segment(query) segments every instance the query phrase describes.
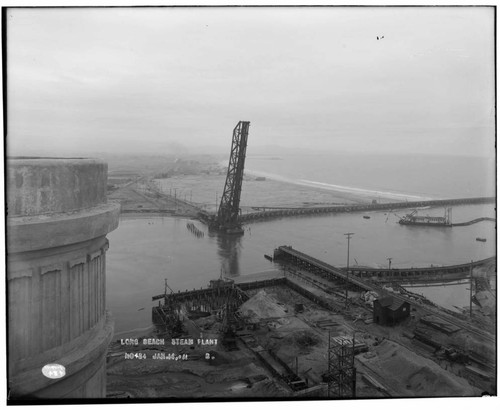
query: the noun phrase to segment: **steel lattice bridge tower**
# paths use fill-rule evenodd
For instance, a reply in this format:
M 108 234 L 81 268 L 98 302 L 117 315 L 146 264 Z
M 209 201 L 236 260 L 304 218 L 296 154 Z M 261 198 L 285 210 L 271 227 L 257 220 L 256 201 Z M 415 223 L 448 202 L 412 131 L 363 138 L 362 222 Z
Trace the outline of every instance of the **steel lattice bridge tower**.
M 240 208 L 239 207 L 244 168 L 249 127 L 250 122 L 241 120 L 233 130 L 232 144 L 227 175 L 224 189 L 216 219 L 213 227 L 221 232 L 230 233 L 242 234 L 243 230 L 239 221 Z

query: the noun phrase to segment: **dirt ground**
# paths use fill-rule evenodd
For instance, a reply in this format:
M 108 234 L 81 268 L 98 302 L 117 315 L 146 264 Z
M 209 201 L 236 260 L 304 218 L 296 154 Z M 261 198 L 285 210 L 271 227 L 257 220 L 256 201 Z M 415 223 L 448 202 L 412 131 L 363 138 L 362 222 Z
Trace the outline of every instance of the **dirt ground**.
M 278 355 L 292 367 L 298 364 L 298 374 L 314 384 L 321 382 L 321 375 L 326 371 L 328 352 L 328 336 L 351 335 L 367 344 L 369 348 L 368 358 L 362 354 L 356 355 L 356 360 L 359 365 L 358 375 L 364 376 L 365 372 L 377 379 L 382 386 L 386 386 L 392 396 L 403 397 L 466 396 L 479 396 L 482 390 L 478 387 L 471 386 L 467 380 L 460 376 L 463 371 L 463 366 L 457 366 L 452 363 L 443 366 L 439 359 L 426 350 L 414 344 L 408 336 L 411 329 L 418 323 L 414 318 L 403 325 L 394 327 L 384 327 L 373 324 L 365 324 L 363 320 L 355 319 L 366 315 L 366 310 L 357 306 L 351 308 L 347 319 L 343 314 L 336 314 L 320 308 L 312 302 L 286 287 L 265 288 L 266 299 L 280 308 L 286 313 L 282 316 L 285 321 L 277 328 L 258 337 L 261 345 L 266 348 L 275 349 Z M 449 336 L 442 334 L 443 344 L 451 344 L 450 338 L 456 345 L 480 343 L 474 336 L 460 333 Z M 358 397 L 377 397 L 381 395 L 380 389 L 374 389 L 372 383 L 364 383 L 365 377 L 358 377 Z M 304 309 L 303 313 L 293 314 L 295 303 L 303 303 Z M 318 322 L 329 320 L 329 327 L 318 326 Z M 260 290 L 254 298 L 260 301 L 264 291 Z M 363 388 L 370 385 L 373 389 Z
M 272 351 L 309 386 L 325 386 L 322 376 L 327 372 L 329 336 L 353 336 L 358 341 L 366 344 L 368 352 L 357 354 L 355 359 L 356 373 L 356 398 L 400 397 L 479 396 L 485 389 L 480 380 L 471 385 L 471 380 L 465 378 L 464 365 L 451 362 L 440 357 L 427 346 L 414 341 L 412 331 L 421 324 L 418 315 L 397 326 L 385 327 L 369 323 L 370 313 L 355 292 L 348 294 L 352 300 L 347 316 L 341 311 L 336 313 L 322 308 L 286 286 L 276 286 L 246 292 L 252 297 L 239 308 L 239 315 L 247 324 L 237 332 L 240 336 L 250 335 L 263 350 Z M 283 381 L 274 377 L 249 348 L 238 340 L 238 351 L 226 351 L 220 342 L 215 346 L 173 346 L 170 339 L 165 338 L 166 346 L 124 346 L 117 342 L 113 343 L 108 354 L 108 397 L 203 398 L 228 398 L 291 397 L 294 393 Z M 462 331 L 449 335 L 434 330 L 433 334 L 439 343 L 474 346 L 480 350 L 485 342 Z M 193 321 L 206 337 L 220 338 L 221 324 L 214 315 Z M 155 352 L 174 353 L 187 356 L 187 360 L 152 360 Z M 147 354 L 145 359 L 125 359 L 125 352 Z M 297 313 L 294 308 L 301 303 L 303 310 Z M 336 298 L 335 294 L 322 293 L 324 297 Z
M 464 379 L 456 376 L 442 368 L 432 360 L 420 356 L 395 342 L 385 339 L 377 346 L 370 350 L 370 354 L 362 354 L 358 357 L 363 363 L 377 374 L 388 384 L 403 397 L 470 396 L 480 396 L 481 390 L 473 387 Z
M 236 352 L 226 352 L 218 346 L 205 347 L 197 346 L 193 350 L 186 346 L 181 347 L 169 345 L 147 348 L 143 346 L 125 347 L 114 341 L 110 348 L 107 360 L 107 398 L 178 398 L 243 397 L 276 397 L 285 396 L 287 391 L 281 384 L 274 381 L 267 371 L 255 363 L 255 357 L 244 349 Z M 177 355 L 187 354 L 187 360 L 153 360 L 154 353 L 173 353 Z M 125 352 L 139 355 L 131 359 L 125 359 Z M 136 358 L 141 354 L 147 355 L 145 359 Z M 205 358 L 208 352 L 210 359 Z M 143 340 L 142 336 L 139 341 Z

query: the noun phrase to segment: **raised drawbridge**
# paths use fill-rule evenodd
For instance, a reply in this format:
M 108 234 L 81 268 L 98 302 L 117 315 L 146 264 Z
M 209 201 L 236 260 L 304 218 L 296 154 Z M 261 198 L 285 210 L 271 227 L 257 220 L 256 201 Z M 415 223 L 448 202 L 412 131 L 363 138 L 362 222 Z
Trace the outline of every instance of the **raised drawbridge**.
M 242 186 L 248 134 L 250 122 L 241 120 L 233 130 L 232 144 L 227 175 L 223 192 L 217 214 L 211 226 L 212 228 L 221 232 L 235 234 L 242 234 L 243 230 L 239 220 L 240 210 L 239 206 Z

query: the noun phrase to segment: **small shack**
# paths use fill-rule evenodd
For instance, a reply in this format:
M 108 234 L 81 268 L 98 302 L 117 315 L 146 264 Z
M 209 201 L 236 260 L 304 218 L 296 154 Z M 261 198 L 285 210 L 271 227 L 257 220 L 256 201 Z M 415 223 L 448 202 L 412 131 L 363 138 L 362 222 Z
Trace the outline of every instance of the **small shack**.
M 382 325 L 393 325 L 401 321 L 410 316 L 410 303 L 395 298 L 391 296 L 386 296 L 386 297 L 374 300 L 373 305 L 373 322 Z

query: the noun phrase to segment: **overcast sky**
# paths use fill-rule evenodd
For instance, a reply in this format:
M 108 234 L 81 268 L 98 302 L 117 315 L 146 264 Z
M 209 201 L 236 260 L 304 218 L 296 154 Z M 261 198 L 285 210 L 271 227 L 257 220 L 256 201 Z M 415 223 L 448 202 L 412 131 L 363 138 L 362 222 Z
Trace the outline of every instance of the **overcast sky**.
M 486 7 L 366 8 L 336 8 L 159 8 L 9 9 L 7 13 L 7 63 L 8 153 L 17 154 L 52 151 L 54 155 L 79 152 L 118 152 L 165 153 L 177 147 L 195 148 L 211 145 L 229 148 L 233 129 L 239 120 L 251 121 L 248 154 L 255 147 L 268 144 L 324 150 L 358 152 L 433 153 L 485 155 L 494 151 L 494 10 Z

